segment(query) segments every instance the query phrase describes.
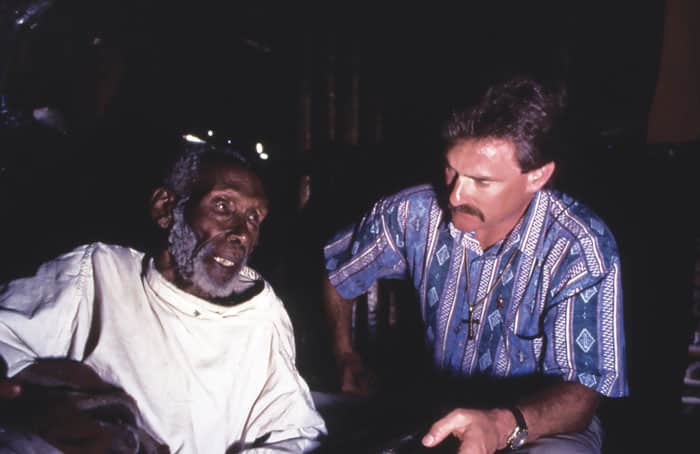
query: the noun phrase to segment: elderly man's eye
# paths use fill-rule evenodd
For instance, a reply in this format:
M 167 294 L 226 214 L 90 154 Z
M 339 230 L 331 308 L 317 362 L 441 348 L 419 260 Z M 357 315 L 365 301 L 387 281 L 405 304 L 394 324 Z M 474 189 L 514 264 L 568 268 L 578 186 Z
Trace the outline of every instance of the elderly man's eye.
M 214 206 L 217 212 L 227 212 L 228 210 L 228 206 L 226 202 L 222 200 L 218 200 L 214 202 Z
M 258 213 L 254 212 L 250 213 L 249 213 L 247 217 L 249 222 L 250 222 L 255 225 L 258 225 L 260 222 L 260 217 Z

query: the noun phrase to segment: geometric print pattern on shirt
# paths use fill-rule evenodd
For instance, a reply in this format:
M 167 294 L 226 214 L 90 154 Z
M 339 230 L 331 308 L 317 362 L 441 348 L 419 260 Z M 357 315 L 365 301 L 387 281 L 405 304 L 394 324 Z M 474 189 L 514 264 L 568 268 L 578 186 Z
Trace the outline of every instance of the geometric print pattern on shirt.
M 431 349 L 435 366 L 456 375 L 487 374 L 497 376 L 518 376 L 534 374 L 556 375 L 567 381 L 577 381 L 607 396 L 618 397 L 628 394 L 626 369 L 619 253 L 613 236 L 602 220 L 585 206 L 563 193 L 547 190 L 536 193 L 522 218 L 504 239 L 483 251 L 472 232 L 461 232 L 445 219 L 433 188 L 422 184 L 378 200 L 360 222 L 341 231 L 330 240 L 324 250 L 330 281 L 344 298 L 353 298 L 365 293 L 376 280 L 382 278 L 410 278 L 417 292 L 425 329 L 425 339 Z M 474 337 L 469 340 L 467 323 L 469 303 L 474 304 Z

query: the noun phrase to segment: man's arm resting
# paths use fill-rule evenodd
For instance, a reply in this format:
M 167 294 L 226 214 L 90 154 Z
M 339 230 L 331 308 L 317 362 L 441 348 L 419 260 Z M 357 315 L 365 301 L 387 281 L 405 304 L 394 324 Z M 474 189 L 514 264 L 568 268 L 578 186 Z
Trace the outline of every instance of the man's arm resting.
M 595 391 L 575 382 L 566 382 L 556 384 L 518 403 L 517 406 L 522 412 L 528 427 L 527 443 L 539 438 L 560 433 L 578 432 L 586 428 L 593 417 L 600 401 L 600 395 Z M 516 426 L 515 418 L 508 409 L 479 410 L 471 409 L 456 409 L 435 423 L 423 439 L 423 444 L 427 446 L 435 446 L 451 434 L 459 438 L 463 449 L 467 446 L 480 448 L 466 452 L 483 452 L 490 453 L 506 447 L 508 437 Z
M 518 404 L 528 425 L 528 441 L 532 441 L 542 437 L 562 433 L 578 432 L 584 430 L 590 423 L 600 403 L 600 393 L 577 382 L 562 382 L 551 386 Z

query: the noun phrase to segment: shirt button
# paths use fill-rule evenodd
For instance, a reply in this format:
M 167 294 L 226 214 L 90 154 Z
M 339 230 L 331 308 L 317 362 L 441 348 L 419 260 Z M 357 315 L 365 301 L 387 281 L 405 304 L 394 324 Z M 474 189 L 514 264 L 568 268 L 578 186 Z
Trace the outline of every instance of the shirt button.
M 199 317 L 200 316 L 200 312 L 196 310 L 193 313 L 193 314 L 195 317 Z

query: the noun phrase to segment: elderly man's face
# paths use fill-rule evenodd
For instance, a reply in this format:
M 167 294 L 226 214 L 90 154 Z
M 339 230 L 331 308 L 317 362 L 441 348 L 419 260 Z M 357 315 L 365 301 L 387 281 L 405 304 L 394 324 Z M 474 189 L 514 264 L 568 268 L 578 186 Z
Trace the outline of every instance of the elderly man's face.
M 206 299 L 225 298 L 246 287 L 239 279 L 239 274 L 258 240 L 260 226 L 267 213 L 267 201 L 260 179 L 249 170 L 234 164 L 220 164 L 203 167 L 198 181 L 189 199 L 174 210 L 175 222 L 170 234 L 170 251 L 174 258 L 178 274 L 184 279 L 184 290 Z

